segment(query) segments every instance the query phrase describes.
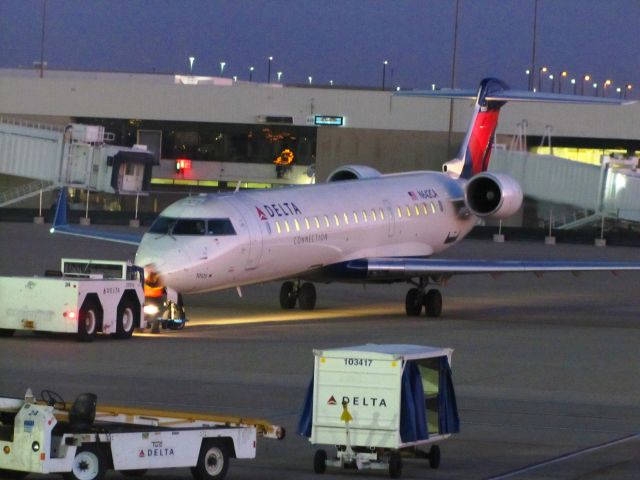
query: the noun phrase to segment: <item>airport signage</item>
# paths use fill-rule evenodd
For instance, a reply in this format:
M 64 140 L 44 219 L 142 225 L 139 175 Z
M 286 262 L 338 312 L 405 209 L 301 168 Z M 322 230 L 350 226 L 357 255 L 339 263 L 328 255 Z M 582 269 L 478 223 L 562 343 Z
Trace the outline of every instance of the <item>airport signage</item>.
M 344 120 L 345 120 L 343 116 L 321 115 L 314 115 L 314 125 L 333 126 L 344 126 Z

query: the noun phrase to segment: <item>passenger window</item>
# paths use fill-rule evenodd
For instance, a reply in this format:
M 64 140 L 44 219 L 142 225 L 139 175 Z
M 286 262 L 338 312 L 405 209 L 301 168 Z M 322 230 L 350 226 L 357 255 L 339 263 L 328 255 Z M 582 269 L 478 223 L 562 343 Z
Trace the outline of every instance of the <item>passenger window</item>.
M 279 234 L 281 233 L 281 227 L 278 221 L 276 219 L 275 224 L 278 235 Z
M 314 218 L 316 229 L 320 229 L 320 224 L 319 220 L 317 216 L 314 217 Z
M 374 222 L 378 220 L 377 219 L 375 209 L 372 209 L 371 211 L 371 215 L 372 219 Z
M 421 205 L 422 206 L 422 210 L 425 215 L 428 215 L 428 211 L 426 203 L 423 202 Z
M 368 219 L 367 214 L 365 210 L 362 210 L 362 217 L 364 222 L 368 222 Z
M 439 199 L 438 202 L 440 209 L 441 212 L 444 212 L 444 208 L 442 203 Z
M 309 221 L 305 216 L 304 222 L 305 220 L 305 225 L 307 230 L 310 230 L 310 225 Z
M 335 224 L 336 226 L 340 226 L 339 218 L 337 214 L 334 214 L 334 218 Z
M 354 210 L 353 215 L 354 223 L 358 224 L 358 217 L 356 212 Z
M 397 216 L 398 218 L 402 218 L 402 212 L 400 207 L 397 207 L 396 210 Z
M 344 219 L 345 225 L 348 225 L 349 223 L 349 221 L 347 213 L 345 213 L 347 212 L 343 213 L 343 217 Z
M 419 206 L 416 204 L 415 206 L 414 204 L 414 208 L 416 216 L 419 216 L 420 214 Z
M 382 208 L 380 210 L 379 208 L 380 220 L 383 221 L 385 219 L 384 212 Z
M 287 220 L 284 220 L 285 229 L 288 234 L 290 231 L 290 227 Z
M 294 219 L 294 223 L 295 225 L 296 231 L 300 231 L 300 225 L 298 219 Z
M 327 228 L 330 227 L 330 223 L 329 218 L 327 215 L 324 215 L 324 219 L 325 225 Z
M 410 217 L 411 215 L 411 210 L 409 206 L 407 206 L 409 205 L 405 206 L 405 209 L 407 217 Z
M 430 206 L 433 214 L 434 213 L 435 215 L 436 211 L 435 204 L 432 202 L 430 202 Z

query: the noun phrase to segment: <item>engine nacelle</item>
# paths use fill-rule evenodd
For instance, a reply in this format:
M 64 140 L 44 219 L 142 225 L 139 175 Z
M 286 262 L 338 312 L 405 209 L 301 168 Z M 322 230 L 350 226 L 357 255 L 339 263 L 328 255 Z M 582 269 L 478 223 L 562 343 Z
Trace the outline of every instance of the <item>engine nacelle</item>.
M 346 165 L 338 168 L 329 175 L 327 179 L 327 183 L 330 182 L 349 180 L 381 177 L 382 175 L 379 171 L 372 167 L 363 165 Z
M 517 181 L 508 175 L 499 173 L 495 173 L 483 172 L 472 177 L 467 183 L 465 187 L 465 203 L 468 209 L 475 215 L 479 217 L 489 217 L 497 219 L 504 219 L 514 214 L 521 207 L 523 199 L 523 193 L 521 188 Z

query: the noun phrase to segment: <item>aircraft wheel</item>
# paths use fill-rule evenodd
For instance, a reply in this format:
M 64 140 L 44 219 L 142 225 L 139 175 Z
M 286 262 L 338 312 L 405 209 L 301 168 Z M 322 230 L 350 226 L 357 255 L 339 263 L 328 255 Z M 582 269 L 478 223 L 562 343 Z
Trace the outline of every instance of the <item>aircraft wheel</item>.
M 312 310 L 315 308 L 316 300 L 317 299 L 315 286 L 312 283 L 306 282 L 301 285 L 298 293 L 298 297 L 300 309 L 305 310 Z
M 295 283 L 291 281 L 287 281 L 282 284 L 280 291 L 280 305 L 282 309 L 294 309 L 297 299 L 297 294 L 295 290 Z
M 417 288 L 412 288 L 407 292 L 405 304 L 406 314 L 409 316 L 419 316 L 421 312 L 422 308 L 422 296 L 420 290 Z
M 442 310 L 442 297 L 439 291 L 435 289 L 432 289 L 427 292 L 424 300 L 425 304 L 426 313 L 427 317 L 440 317 Z

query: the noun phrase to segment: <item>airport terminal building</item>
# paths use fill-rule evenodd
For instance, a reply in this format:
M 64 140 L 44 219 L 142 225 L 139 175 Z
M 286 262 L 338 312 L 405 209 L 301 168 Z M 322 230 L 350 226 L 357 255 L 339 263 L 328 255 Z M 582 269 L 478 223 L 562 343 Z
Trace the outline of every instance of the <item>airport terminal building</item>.
M 401 96 L 392 91 L 328 88 L 235 81 L 229 78 L 94 72 L 45 71 L 42 79 L 37 70 L 4 70 L 0 70 L 0 123 L 29 127 L 44 126 L 63 129 L 70 124 L 103 126 L 104 135 L 98 140 L 125 147 L 144 144 L 157 160 L 150 174 L 150 189 L 157 192 L 155 203 L 143 202 L 142 208 L 159 208 L 157 199 L 168 193 L 177 194 L 235 188 L 268 188 L 282 185 L 322 182 L 336 167 L 347 164 L 366 164 L 384 173 L 425 169 L 436 170 L 455 154 L 467 128 L 474 101 Z M 495 153 L 497 169 L 521 170 L 519 179 L 527 196 L 544 203 L 573 205 L 576 209 L 597 210 L 607 187 L 599 177 L 602 155 L 620 158 L 637 157 L 640 150 L 640 104 L 612 106 L 511 103 L 503 109 L 497 132 Z M 565 179 L 557 186 L 565 197 L 540 198 L 538 191 L 548 190 L 544 176 L 534 179 L 531 173 L 524 183 L 522 177 L 539 156 L 552 165 L 559 163 Z M 7 190 L 30 180 L 7 167 L 19 152 L 0 130 L 0 191 Z M 623 161 L 627 191 L 636 186 L 637 159 Z M 571 178 L 582 178 L 584 167 L 592 168 L 586 185 Z M 560 172 L 546 172 L 556 180 Z M 588 199 L 574 202 L 579 195 Z

